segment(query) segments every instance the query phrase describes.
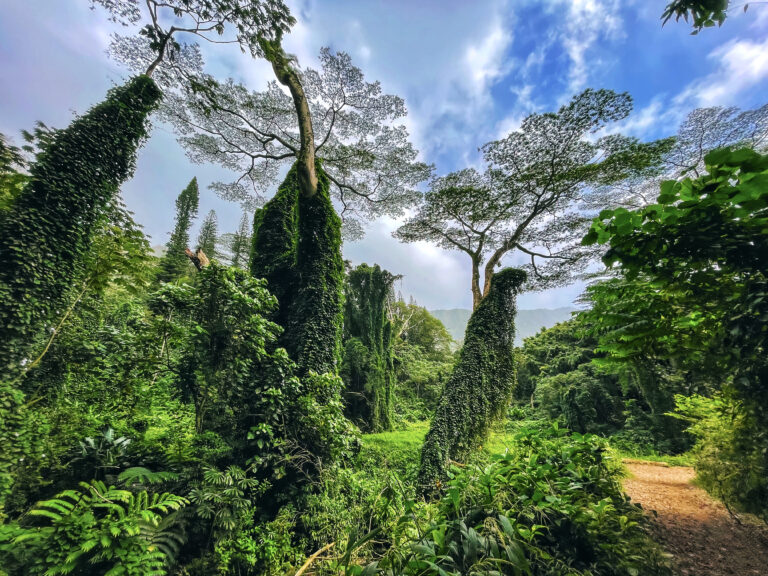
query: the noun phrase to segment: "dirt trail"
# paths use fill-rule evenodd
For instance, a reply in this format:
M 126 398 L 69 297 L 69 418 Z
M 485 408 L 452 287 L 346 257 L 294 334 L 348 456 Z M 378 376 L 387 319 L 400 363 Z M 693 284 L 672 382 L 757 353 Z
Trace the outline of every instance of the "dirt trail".
M 674 562 L 681 576 L 768 576 L 768 529 L 762 525 L 744 518 L 742 526 L 732 518 L 723 505 L 710 497 L 701 489 L 690 483 L 696 474 L 692 468 L 682 467 L 666 467 L 648 463 L 626 462 L 630 475 L 624 482 L 625 491 L 635 503 L 639 503 L 650 515 L 654 509 L 658 515 L 654 521 L 655 538 L 674 558 Z

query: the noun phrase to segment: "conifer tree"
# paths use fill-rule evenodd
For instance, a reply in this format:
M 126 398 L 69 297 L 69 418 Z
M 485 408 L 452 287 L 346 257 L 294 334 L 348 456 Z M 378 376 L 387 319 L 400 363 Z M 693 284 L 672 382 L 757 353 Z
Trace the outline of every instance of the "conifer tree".
M 200 230 L 197 241 L 197 248 L 203 251 L 210 260 L 214 259 L 216 255 L 217 225 L 217 216 L 214 210 L 210 210 L 203 221 Z
M 196 177 L 193 177 L 189 184 L 179 195 L 176 200 L 176 217 L 174 229 L 166 246 L 167 250 L 162 262 L 158 278 L 164 282 L 171 282 L 184 275 L 189 267 L 189 261 L 184 250 L 189 247 L 189 230 L 193 221 L 197 214 L 199 199 L 199 191 Z
M 250 246 L 251 242 L 251 232 L 249 222 L 248 214 L 243 214 L 237 231 L 232 237 L 230 246 L 231 252 L 231 265 L 236 267 L 245 269 L 248 267 Z

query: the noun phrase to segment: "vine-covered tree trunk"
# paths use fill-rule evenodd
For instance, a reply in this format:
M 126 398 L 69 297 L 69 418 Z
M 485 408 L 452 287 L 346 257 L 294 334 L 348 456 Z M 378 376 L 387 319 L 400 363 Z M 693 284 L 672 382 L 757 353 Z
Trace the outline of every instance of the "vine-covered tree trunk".
M 55 317 L 62 313 L 71 287 L 81 278 L 93 235 L 120 186 L 133 173 L 137 150 L 147 133 L 147 117 L 157 106 L 162 94 L 152 80 L 145 76 L 140 76 L 109 92 L 105 100 L 71 123 L 68 128 L 53 132 L 30 169 L 29 181 L 8 210 L 0 212 L 0 380 L 4 381 L 0 388 L 0 470 L 0 514 L 13 467 L 30 448 L 34 432 L 30 427 L 23 393 L 13 383 L 23 372 L 22 364 L 36 338 Z
M 346 386 L 346 414 L 363 429 L 372 432 L 379 432 L 392 429 L 392 394 L 395 381 L 391 331 L 391 326 L 386 314 L 386 304 L 396 277 L 378 266 L 371 267 L 363 263 L 349 273 L 347 280 L 344 321 L 344 355 L 341 372 Z
M 133 173 L 137 149 L 147 133 L 146 119 L 159 103 L 161 92 L 149 77 L 140 76 L 110 91 L 105 101 L 74 121 L 68 128 L 54 132 L 30 169 L 30 180 L 12 206 L 0 219 L 0 368 L 5 378 L 17 372 L 33 335 L 44 329 L 45 323 L 61 304 L 70 287 L 82 271 L 84 257 L 88 250 L 93 232 L 119 187 Z
M 445 388 L 422 449 L 418 484 L 424 494 L 437 492 L 444 477 L 449 459 L 462 459 L 484 438 L 494 420 L 504 412 L 513 393 L 515 382 L 514 341 L 515 330 L 516 296 L 526 277 L 525 272 L 515 269 L 504 269 L 493 276 L 489 291 L 472 314 L 466 330 L 464 344 L 453 372 Z
M 341 221 L 331 202 L 328 190 L 330 183 L 318 164 L 316 168 L 318 176 L 317 194 L 309 197 L 301 194 L 296 164 L 294 165 L 279 188 L 277 195 L 255 214 L 251 258 L 251 271 L 254 276 L 267 279 L 269 289 L 278 299 L 279 309 L 274 320 L 285 329 L 279 342 L 299 366 L 299 374 L 336 372 L 339 362 L 342 321 L 343 283 L 343 261 L 341 253 Z

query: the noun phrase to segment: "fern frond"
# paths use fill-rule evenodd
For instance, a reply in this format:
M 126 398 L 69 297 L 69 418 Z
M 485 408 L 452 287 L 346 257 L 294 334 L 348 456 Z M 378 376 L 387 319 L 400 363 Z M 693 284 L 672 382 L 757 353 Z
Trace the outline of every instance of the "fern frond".
M 133 467 L 125 470 L 118 477 L 118 481 L 126 486 L 130 486 L 138 484 L 156 484 L 176 480 L 179 476 L 174 473 L 165 471 L 155 472 L 143 467 Z

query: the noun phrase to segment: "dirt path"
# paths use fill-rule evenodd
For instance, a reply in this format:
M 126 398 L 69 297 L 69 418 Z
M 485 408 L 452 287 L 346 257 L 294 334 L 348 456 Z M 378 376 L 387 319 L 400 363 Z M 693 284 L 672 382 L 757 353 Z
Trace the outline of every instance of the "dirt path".
M 673 556 L 675 565 L 682 576 L 768 576 L 768 529 L 764 526 L 744 519 L 741 526 L 732 518 L 722 504 L 712 499 L 701 489 L 691 484 L 695 474 L 692 468 L 682 467 L 665 467 L 648 463 L 626 462 L 630 475 L 624 482 L 625 491 L 633 501 L 640 504 L 650 515 L 654 509 L 658 515 L 654 522 L 655 538 Z

